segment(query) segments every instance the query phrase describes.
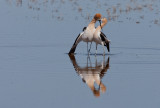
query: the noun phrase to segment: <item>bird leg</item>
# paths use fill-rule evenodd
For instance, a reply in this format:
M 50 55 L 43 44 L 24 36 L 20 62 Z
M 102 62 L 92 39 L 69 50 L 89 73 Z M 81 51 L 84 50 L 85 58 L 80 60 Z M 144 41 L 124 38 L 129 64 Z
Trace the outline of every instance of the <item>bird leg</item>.
M 87 43 L 87 53 L 88 51 L 88 41 Z M 88 52 L 88 54 L 89 54 L 89 53 Z
M 105 55 L 105 51 L 104 44 L 102 41 L 101 45 L 103 46 L 103 57 Z
M 87 55 L 87 68 L 88 66 L 88 59 L 89 57 Z
M 104 45 L 102 45 L 103 47 L 103 52 L 104 50 L 103 55 L 105 55 L 105 50 Z
M 91 41 L 90 47 L 88 52 L 90 53 L 92 43 Z
M 95 56 L 95 67 L 97 67 L 97 56 Z
M 106 65 L 105 60 L 105 56 L 103 56 L 103 64 Z
M 96 46 L 96 50 L 95 55 L 97 55 L 97 43 Z

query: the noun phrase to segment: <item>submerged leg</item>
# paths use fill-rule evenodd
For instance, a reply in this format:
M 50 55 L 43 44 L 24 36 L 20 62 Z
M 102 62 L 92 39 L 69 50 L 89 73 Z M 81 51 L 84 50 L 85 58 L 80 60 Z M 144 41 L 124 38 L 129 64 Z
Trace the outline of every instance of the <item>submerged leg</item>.
M 92 67 L 91 58 L 90 60 L 90 55 L 88 54 L 87 58 L 89 61 L 91 67 Z

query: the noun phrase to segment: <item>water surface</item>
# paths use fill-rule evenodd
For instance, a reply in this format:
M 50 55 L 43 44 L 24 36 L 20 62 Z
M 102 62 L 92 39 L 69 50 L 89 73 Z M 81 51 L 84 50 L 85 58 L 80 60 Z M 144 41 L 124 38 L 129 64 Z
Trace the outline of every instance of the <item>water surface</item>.
M 159 69 L 160 61 L 159 27 L 159 0 L 121 0 L 117 1 L 109 0 L 99 2 L 95 0 L 91 0 L 83 2 L 79 0 L 25 0 L 4 0 L 0 2 L 0 51 L 1 49 L 0 58 L 0 103 L 0 107 L 5 108 L 44 108 L 44 107 L 48 108 L 59 107 L 57 108 L 69 107 L 73 108 L 90 107 L 94 108 L 98 107 L 123 108 L 159 108 L 160 86 L 159 87 L 160 77 Z M 111 41 L 111 52 L 106 54 L 105 56 L 102 56 L 103 48 L 98 45 L 98 55 L 94 56 L 95 50 L 95 44 L 92 45 L 91 55 L 87 56 L 86 44 L 82 42 L 78 45 L 75 56 L 68 56 L 68 53 L 75 39 L 82 30 L 83 26 L 87 26 L 93 15 L 98 12 L 102 13 L 104 17 L 108 18 L 108 24 L 103 29 L 103 31 Z

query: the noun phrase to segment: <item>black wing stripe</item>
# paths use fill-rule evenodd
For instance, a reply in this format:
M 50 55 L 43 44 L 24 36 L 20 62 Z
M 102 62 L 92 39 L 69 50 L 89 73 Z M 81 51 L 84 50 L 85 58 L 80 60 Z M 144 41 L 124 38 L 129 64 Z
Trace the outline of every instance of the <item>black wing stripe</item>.
M 104 36 L 100 34 L 101 40 L 104 41 L 105 41 L 105 37 Z
M 85 31 L 87 27 L 85 27 L 84 26 L 83 31 Z
M 79 34 L 76 39 L 72 47 L 69 52 L 69 54 L 74 53 L 78 44 L 81 40 L 79 40 L 81 36 L 82 36 L 84 32 L 83 32 Z M 85 27 L 84 26 L 83 31 L 85 31 L 87 27 Z
M 101 35 L 107 38 L 105 34 L 102 32 L 101 31 Z
M 84 33 L 80 33 L 76 39 L 74 43 L 74 45 L 75 45 L 80 35 Z M 84 27 L 82 31 L 85 31 L 87 27 Z
M 78 44 L 81 40 L 82 39 L 80 39 L 83 34 L 84 33 L 82 33 L 78 35 L 72 47 L 69 52 L 69 54 L 74 53 Z
M 77 41 L 80 36 L 80 34 L 79 34 L 76 39 L 74 43 L 74 45 L 75 45 Z
M 108 40 L 106 36 L 102 31 L 100 34 L 101 39 L 104 43 L 107 48 L 108 52 L 110 52 L 109 40 Z

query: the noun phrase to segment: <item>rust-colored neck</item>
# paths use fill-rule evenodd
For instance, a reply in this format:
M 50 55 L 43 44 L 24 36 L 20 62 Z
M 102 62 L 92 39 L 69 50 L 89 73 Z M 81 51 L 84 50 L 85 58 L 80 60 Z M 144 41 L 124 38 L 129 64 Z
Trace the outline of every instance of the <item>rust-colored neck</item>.
M 101 28 L 103 28 L 106 24 L 108 22 L 105 22 L 101 24 Z
M 91 22 L 88 24 L 95 24 L 96 22 L 97 21 L 93 18 Z

